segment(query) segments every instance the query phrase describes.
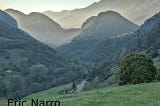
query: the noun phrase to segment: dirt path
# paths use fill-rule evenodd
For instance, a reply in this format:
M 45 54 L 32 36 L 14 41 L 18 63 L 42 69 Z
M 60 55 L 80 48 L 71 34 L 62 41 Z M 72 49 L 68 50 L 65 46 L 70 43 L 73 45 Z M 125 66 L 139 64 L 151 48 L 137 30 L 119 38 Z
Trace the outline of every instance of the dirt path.
M 86 81 L 85 79 L 84 81 L 83 81 L 78 85 L 77 86 L 75 93 L 76 92 L 81 92 L 83 89 L 85 85 Z

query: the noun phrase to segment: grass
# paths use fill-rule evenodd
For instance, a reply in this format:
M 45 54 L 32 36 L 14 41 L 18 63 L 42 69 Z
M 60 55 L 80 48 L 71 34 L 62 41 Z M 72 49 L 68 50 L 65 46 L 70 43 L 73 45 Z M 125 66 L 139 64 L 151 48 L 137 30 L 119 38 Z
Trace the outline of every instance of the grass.
M 0 100 L 0 106 L 7 106 L 6 101 L 1 99 Z
M 61 106 L 160 106 L 160 83 L 152 83 L 150 84 L 144 84 L 136 85 L 124 86 L 118 87 L 104 88 L 88 91 L 83 92 L 74 94 L 60 95 L 56 93 L 59 89 L 59 88 L 55 88 L 42 92 L 31 95 L 23 99 L 27 99 L 26 100 L 33 98 L 37 98 L 43 100 L 57 100 L 61 101 Z M 66 87 L 64 86 L 60 86 L 60 88 L 64 88 Z
M 58 100 L 61 102 L 61 106 L 160 106 L 160 83 L 151 83 L 149 84 L 131 85 L 126 86 L 114 87 L 105 87 L 100 89 L 96 89 L 79 93 L 72 94 L 60 95 L 59 92 L 60 91 L 71 86 L 71 84 L 66 85 L 58 87 L 41 92 L 30 95 L 24 98 L 24 100 L 36 99 L 45 100 Z M 27 105 L 25 106 L 29 106 L 31 105 Z
M 36 99 L 47 100 L 52 98 L 53 97 L 59 96 L 60 95 L 60 91 L 61 91 L 65 89 L 71 88 L 72 86 L 72 84 L 66 84 L 68 85 L 64 85 L 49 89 L 50 90 L 47 90 L 33 94 L 30 95 L 24 98 L 24 100 L 30 100 L 36 98 Z
M 71 88 L 72 84 L 67 84 L 65 85 L 60 86 L 53 88 L 51 88 L 51 89 L 36 93 L 30 95 L 24 98 L 23 100 L 30 101 L 32 99 L 47 100 L 48 100 L 49 97 L 51 101 L 51 98 L 53 101 L 52 97 L 55 97 L 61 94 L 59 92 L 65 89 Z M 0 99 L 0 106 L 7 106 L 6 100 L 4 100 Z M 32 106 L 30 104 L 26 104 L 25 106 Z

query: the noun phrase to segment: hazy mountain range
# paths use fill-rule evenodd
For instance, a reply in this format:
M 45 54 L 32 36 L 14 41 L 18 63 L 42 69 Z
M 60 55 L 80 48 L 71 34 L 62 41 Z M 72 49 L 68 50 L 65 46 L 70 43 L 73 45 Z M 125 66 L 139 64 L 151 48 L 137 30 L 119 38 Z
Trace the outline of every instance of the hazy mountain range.
M 84 31 L 81 35 L 76 38 L 71 42 L 65 45 L 62 46 L 57 49 L 63 52 L 69 56 L 86 62 L 86 61 L 101 64 L 105 63 L 116 64 L 121 58 L 129 53 L 134 52 L 143 52 L 149 55 L 154 58 L 155 58 L 160 55 L 159 51 L 160 39 L 159 41 L 160 23 L 160 13 L 158 13 L 146 21 L 140 28 L 135 31 L 131 33 L 125 34 L 124 33 L 120 36 L 114 36 L 113 32 L 111 35 L 113 36 L 108 37 L 107 35 L 105 31 L 110 32 L 110 30 L 108 30 L 98 31 L 102 29 L 97 29 L 94 33 L 94 31 L 89 32 L 92 34 L 87 34 L 89 33 Z M 113 14 L 112 15 L 117 17 L 117 15 L 126 21 L 121 21 L 117 22 L 116 20 L 113 20 L 112 24 L 103 24 L 104 26 L 103 27 L 111 26 L 114 30 L 115 35 L 117 35 L 118 27 L 120 28 L 122 26 L 124 27 L 123 31 L 125 31 L 125 27 L 130 27 L 126 26 L 129 24 L 123 25 L 119 24 L 122 23 L 128 23 L 128 21 L 127 21 L 121 17 L 118 13 L 113 12 L 109 12 Z M 88 22 L 90 23 L 94 26 L 98 26 L 94 19 L 90 18 L 92 19 Z M 108 19 L 111 15 L 107 16 L 107 11 L 105 19 Z M 102 39 L 97 39 L 98 36 L 102 36 Z M 102 22 L 107 23 L 107 20 Z M 134 29 L 138 28 L 135 25 Z M 103 31 L 105 32 L 103 35 L 102 33 Z M 116 19 L 112 17 L 111 19 Z M 95 27 L 91 27 L 91 29 L 93 28 Z M 103 36 L 106 35 L 106 37 Z M 97 27 L 100 28 L 102 27 Z M 90 30 L 85 30 L 88 31 Z
M 69 11 L 55 12 L 49 11 L 43 12 L 43 14 L 35 12 L 31 13 L 27 15 L 21 12 L 16 10 L 10 9 L 4 10 L 13 17 L 17 21 L 18 25 L 19 28 L 25 31 L 31 35 L 31 36 L 40 41 L 52 47 L 55 47 L 60 46 L 67 43 L 71 41 L 78 36 L 81 35 L 85 34 L 86 35 L 89 31 L 90 35 L 92 31 L 95 35 L 99 34 L 99 32 L 112 36 L 112 34 L 108 32 L 109 29 L 111 33 L 112 31 L 112 26 L 110 27 L 111 29 L 107 28 L 108 27 L 103 27 L 103 24 L 111 24 L 113 23 L 112 19 L 110 23 L 105 23 L 107 19 L 106 20 L 102 18 L 97 22 L 100 24 L 94 25 L 88 24 L 89 21 L 97 19 L 95 18 L 99 13 L 104 12 L 111 10 L 117 12 L 126 18 L 138 24 L 141 24 L 147 19 L 157 12 L 160 8 L 158 0 L 133 0 L 135 1 L 127 0 L 117 0 L 113 1 L 109 0 L 101 0 L 101 1 L 94 3 L 91 5 L 85 8 L 77 9 Z M 101 27 L 102 28 L 97 29 L 101 31 L 94 33 L 96 31 L 97 27 Z M 63 29 L 65 28 L 80 28 L 78 29 Z M 128 32 L 132 31 L 134 30 L 128 30 Z M 91 28 L 92 25 L 95 28 Z M 120 27 L 118 28 L 122 28 L 124 27 Z M 93 30 L 88 29 L 90 28 Z M 120 33 L 115 34 L 116 35 Z M 126 7 L 128 8 L 123 8 Z
M 11 9 L 8 9 L 4 11 L 6 12 L 12 16 L 14 18 L 15 18 L 18 24 L 19 28 L 27 32 L 33 37 L 38 40 L 44 43 L 53 47 L 60 45 L 68 41 L 69 40 L 73 39 L 78 31 L 78 29 L 66 29 L 60 28 L 62 27 L 47 16 L 40 13 L 33 12 L 28 15 L 25 14 L 19 11 Z
M 77 9 L 69 11 L 65 10 L 65 11 L 58 12 L 54 12 L 49 10 L 42 13 L 44 14 L 55 20 L 57 22 L 63 27 L 66 28 L 80 28 L 84 21 L 89 18 L 89 17 L 98 15 L 101 11 L 102 12 L 110 10 L 115 11 L 121 14 L 125 17 L 139 25 L 141 25 L 145 20 L 149 18 L 160 10 L 160 4 L 159 0 L 101 0 L 101 1 L 93 3 L 93 4 L 85 8 Z M 75 20 L 77 21 L 72 21 Z
M 65 44 L 71 41 L 75 38 L 78 39 L 79 37 L 83 37 L 92 35 L 94 39 L 100 38 L 103 39 L 107 37 L 111 37 L 116 36 L 120 34 L 120 35 L 124 33 L 129 33 L 135 31 L 138 27 L 137 25 L 131 22 L 123 17 L 119 14 L 113 11 L 103 12 L 86 20 L 86 22 L 84 22 L 81 28 L 82 29 L 64 29 L 50 18 L 40 13 L 32 13 L 28 15 L 26 15 L 21 12 L 11 9 L 4 10 L 16 19 L 20 28 L 27 32 L 33 37 L 42 42 L 52 47 L 59 46 L 63 44 Z
M 81 32 L 76 38 L 69 43 L 62 46 L 57 49 L 61 51 L 62 52 L 64 52 L 64 54 L 68 54 L 72 57 L 80 58 L 80 59 L 85 61 L 89 61 L 92 59 L 107 59 L 102 56 L 104 56 L 105 55 L 108 58 L 112 58 L 113 57 L 106 54 L 111 53 L 112 56 L 115 53 L 118 57 L 117 52 L 119 52 L 122 50 L 119 50 L 121 45 L 121 41 L 117 41 L 117 38 L 121 37 L 119 36 L 124 36 L 128 34 L 137 30 L 138 30 L 139 26 L 131 22 L 119 14 L 119 13 L 111 11 L 107 11 L 109 12 L 103 12 L 98 15 L 99 16 L 92 17 L 89 19 L 82 25 Z M 108 43 L 108 44 L 104 46 L 103 43 L 101 46 L 100 43 L 107 41 Z M 108 49 L 107 51 L 99 52 L 101 51 L 100 49 L 101 47 L 103 51 L 104 50 Z M 115 42 L 117 42 L 115 45 L 111 44 Z M 113 51 L 111 50 L 115 50 L 117 51 L 115 52 L 111 52 Z M 116 45 L 116 49 L 115 47 L 112 47 Z M 100 54 L 102 58 L 99 57 Z M 94 55 L 90 55 L 93 54 L 94 52 Z M 101 55 L 101 54 L 105 54 L 103 55 Z M 110 61 L 112 60 L 110 59 L 109 59 Z

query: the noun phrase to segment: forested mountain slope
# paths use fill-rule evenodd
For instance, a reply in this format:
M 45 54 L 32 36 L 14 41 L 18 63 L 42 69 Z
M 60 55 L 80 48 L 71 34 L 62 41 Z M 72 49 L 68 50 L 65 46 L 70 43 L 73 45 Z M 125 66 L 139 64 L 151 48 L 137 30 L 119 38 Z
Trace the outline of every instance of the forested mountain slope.
M 79 67 L 79 66 L 75 64 L 69 60 L 63 57 L 62 55 L 46 45 L 43 44 L 31 37 L 30 35 L 14 26 L 15 25 L 15 20 L 10 16 L 6 13 L 2 11 L 0 11 L 0 63 L 0 96 L 3 97 L 8 97 L 19 98 L 27 94 L 62 84 L 70 82 L 80 77 L 82 72 Z M 14 22 L 14 24 L 10 24 L 10 22 Z M 4 20 L 9 20 L 7 21 Z

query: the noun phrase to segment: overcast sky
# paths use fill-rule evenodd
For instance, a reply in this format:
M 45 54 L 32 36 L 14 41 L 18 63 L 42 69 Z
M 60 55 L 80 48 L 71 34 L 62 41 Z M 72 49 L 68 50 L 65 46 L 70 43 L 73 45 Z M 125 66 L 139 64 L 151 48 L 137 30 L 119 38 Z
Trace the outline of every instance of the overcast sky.
M 42 12 L 47 10 L 58 11 L 65 10 L 69 10 L 77 8 L 82 8 L 87 6 L 95 2 L 99 1 L 101 0 L 0 0 L 0 9 L 5 10 L 3 9 L 12 8 L 18 10 L 19 10 L 26 13 L 35 12 Z

